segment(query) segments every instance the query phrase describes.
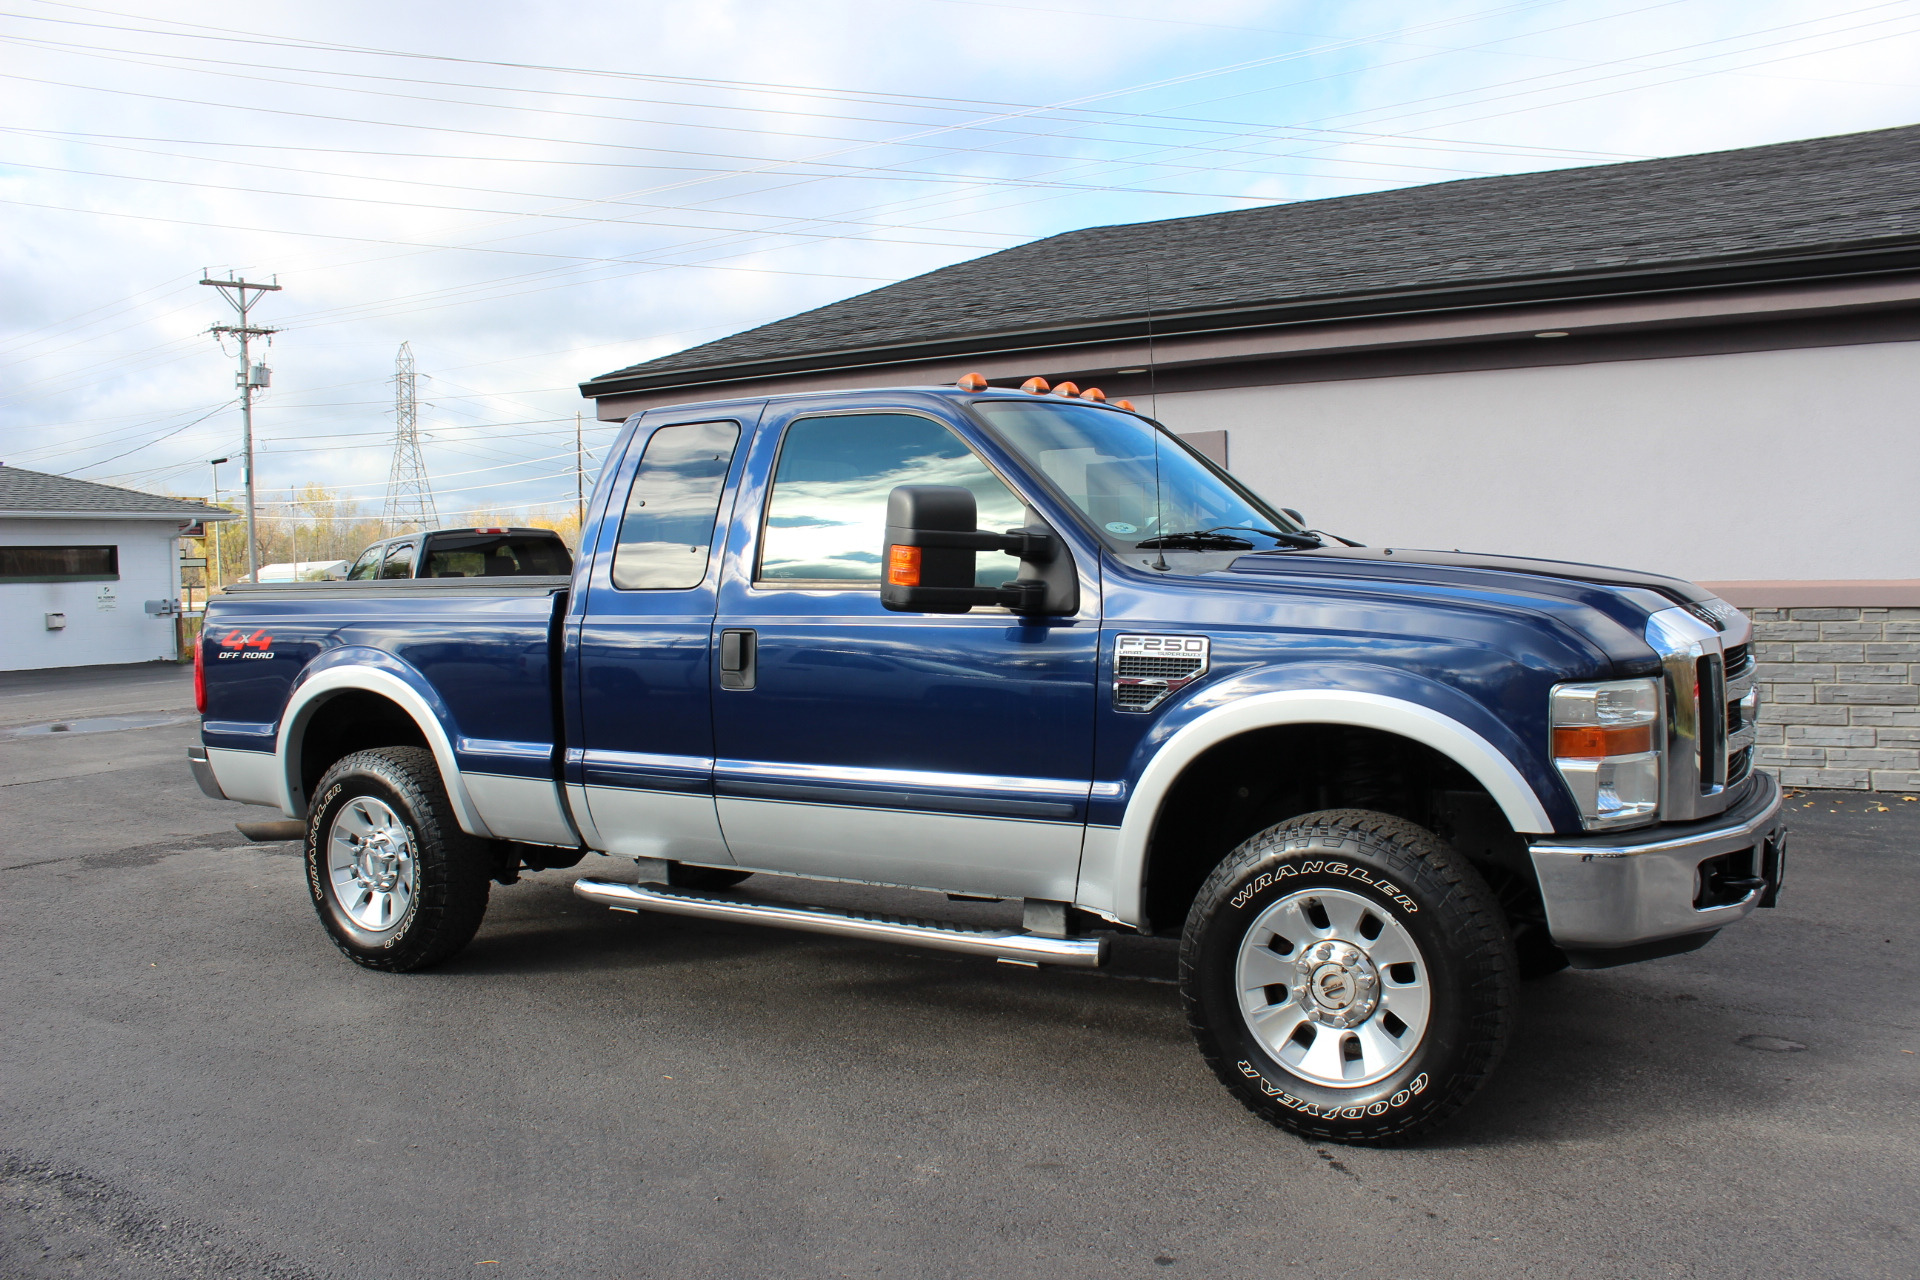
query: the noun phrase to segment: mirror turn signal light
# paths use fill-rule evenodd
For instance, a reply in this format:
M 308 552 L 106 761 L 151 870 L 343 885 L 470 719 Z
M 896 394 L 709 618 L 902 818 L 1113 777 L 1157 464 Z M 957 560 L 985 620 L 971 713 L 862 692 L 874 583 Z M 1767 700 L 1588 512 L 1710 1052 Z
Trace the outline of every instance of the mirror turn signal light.
M 1654 749 L 1652 724 L 1619 727 L 1586 726 L 1556 727 L 1553 731 L 1553 755 L 1559 759 L 1599 759 L 1648 753 Z
M 1046 394 L 1049 390 L 1049 383 L 1043 378 L 1037 376 L 1028 379 L 1020 386 L 1022 391 L 1031 394 Z
M 964 391 L 977 392 L 988 389 L 988 382 L 982 374 L 975 372 L 962 376 L 957 382 L 958 388 Z
M 892 544 L 889 549 L 887 580 L 889 585 L 900 586 L 918 586 L 921 582 L 922 548 L 915 546 Z

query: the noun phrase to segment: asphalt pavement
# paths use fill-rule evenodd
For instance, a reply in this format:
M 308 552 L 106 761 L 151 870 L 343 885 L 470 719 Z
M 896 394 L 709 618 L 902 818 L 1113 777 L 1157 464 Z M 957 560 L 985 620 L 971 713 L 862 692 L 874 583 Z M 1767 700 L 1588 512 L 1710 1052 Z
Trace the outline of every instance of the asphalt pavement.
M 1912 922 L 1920 885 L 1920 801 L 1819 793 L 1794 798 L 1793 861 L 1785 899 L 1691 955 L 1527 984 L 1516 1044 L 1483 1097 L 1439 1136 L 1410 1149 L 1353 1149 L 1302 1142 L 1251 1117 L 1216 1084 L 1188 1040 L 1164 943 L 1129 943 L 1110 972 L 1033 971 L 852 940 L 601 911 L 569 893 L 578 874 L 619 875 L 608 857 L 500 889 L 475 945 L 438 971 L 400 977 L 361 970 L 335 952 L 307 905 L 296 844 L 248 845 L 232 825 L 271 813 L 202 797 L 189 778 L 191 673 L 168 668 L 0 677 L 0 1275 L 16 1280 L 62 1277 L 1048 1277 L 1916 1276 L 1920 1269 L 1920 961 Z M 838 888 L 843 897 L 925 913 L 915 896 Z M 799 897 L 757 877 L 742 889 Z

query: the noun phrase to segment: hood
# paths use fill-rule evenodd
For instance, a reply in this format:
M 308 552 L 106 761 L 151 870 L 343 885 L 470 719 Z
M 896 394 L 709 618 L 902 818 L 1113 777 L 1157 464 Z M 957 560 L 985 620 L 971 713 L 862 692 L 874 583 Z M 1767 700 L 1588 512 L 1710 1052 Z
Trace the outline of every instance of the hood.
M 1725 632 L 1740 618 L 1736 610 L 1695 584 L 1669 576 L 1589 564 L 1464 552 L 1394 548 L 1325 548 L 1287 552 L 1259 552 L 1237 558 L 1228 568 L 1228 574 L 1263 578 L 1279 587 L 1286 580 L 1298 585 L 1401 584 L 1504 597 L 1553 601 L 1584 607 L 1599 615 L 1586 627 L 1587 637 L 1617 663 L 1634 663 L 1652 659 L 1643 639 L 1647 616 L 1676 605 Z
M 1455 551 L 1360 547 L 1330 547 L 1313 550 L 1257 553 L 1239 558 L 1230 567 L 1231 572 L 1301 574 L 1424 582 L 1579 599 L 1591 594 L 1577 589 L 1556 589 L 1555 582 L 1651 591 L 1673 605 L 1705 607 L 1710 614 L 1720 602 L 1710 593 L 1689 581 L 1658 574 L 1583 563 Z

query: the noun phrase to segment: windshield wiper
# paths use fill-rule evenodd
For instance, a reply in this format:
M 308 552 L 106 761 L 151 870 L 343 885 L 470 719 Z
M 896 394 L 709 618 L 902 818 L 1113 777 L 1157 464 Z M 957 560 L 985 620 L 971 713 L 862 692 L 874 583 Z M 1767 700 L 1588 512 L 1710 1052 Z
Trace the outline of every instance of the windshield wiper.
M 1305 549 L 1321 547 L 1325 545 L 1320 539 L 1307 534 L 1288 533 L 1248 526 L 1217 526 L 1211 529 L 1165 534 L 1136 543 L 1137 548 L 1164 549 L 1253 550 L 1254 544 L 1244 538 L 1233 536 L 1234 533 L 1251 533 L 1272 539 L 1287 547 Z

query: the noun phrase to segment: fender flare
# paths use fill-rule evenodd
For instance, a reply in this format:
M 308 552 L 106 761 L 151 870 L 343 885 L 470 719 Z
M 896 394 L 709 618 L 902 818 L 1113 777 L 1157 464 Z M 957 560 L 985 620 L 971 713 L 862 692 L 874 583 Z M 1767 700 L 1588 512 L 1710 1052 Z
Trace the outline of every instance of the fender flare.
M 299 743 L 314 713 L 335 695 L 350 691 L 376 693 L 401 707 L 420 729 L 433 755 L 462 830 L 485 839 L 494 835 L 481 816 L 468 791 L 454 751 L 453 742 L 431 700 L 399 673 L 363 663 L 344 650 L 335 650 L 330 665 L 309 668 L 292 693 L 282 719 L 275 750 L 282 767 L 283 811 L 294 816 L 305 812 L 307 800 L 300 779 Z M 382 655 L 390 664 L 401 665 L 389 655 Z
M 1534 790 L 1511 760 L 1478 732 L 1448 715 L 1405 699 L 1352 689 L 1291 689 L 1250 694 L 1213 707 L 1194 718 L 1161 743 L 1134 785 L 1114 840 L 1106 873 L 1083 865 L 1083 879 L 1094 879 L 1082 903 L 1099 909 L 1094 900 L 1107 896 L 1112 906 L 1101 912 L 1131 923 L 1141 923 L 1150 841 L 1166 796 L 1190 764 L 1208 749 L 1246 732 L 1290 725 L 1327 724 L 1375 729 L 1427 745 L 1465 769 L 1489 792 L 1517 833 L 1551 833 L 1554 824 Z M 1108 881 L 1105 893 L 1095 887 L 1100 879 Z

